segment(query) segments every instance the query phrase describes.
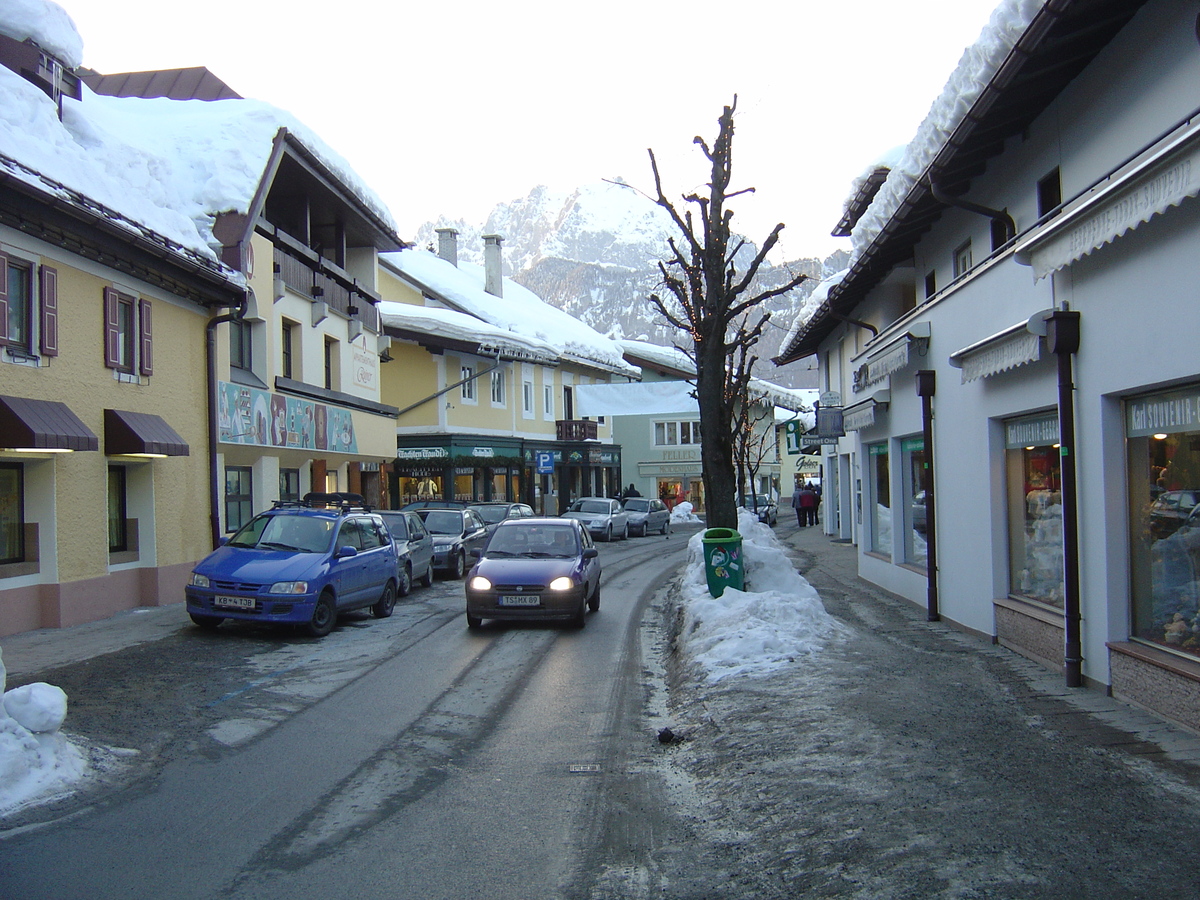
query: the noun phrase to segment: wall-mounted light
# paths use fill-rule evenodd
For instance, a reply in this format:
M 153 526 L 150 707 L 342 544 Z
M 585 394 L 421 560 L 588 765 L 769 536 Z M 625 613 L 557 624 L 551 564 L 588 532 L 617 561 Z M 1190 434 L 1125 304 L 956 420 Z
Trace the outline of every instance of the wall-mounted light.
M 1153 435 L 1153 439 L 1158 440 L 1164 440 L 1169 436 L 1165 433 L 1157 433 Z

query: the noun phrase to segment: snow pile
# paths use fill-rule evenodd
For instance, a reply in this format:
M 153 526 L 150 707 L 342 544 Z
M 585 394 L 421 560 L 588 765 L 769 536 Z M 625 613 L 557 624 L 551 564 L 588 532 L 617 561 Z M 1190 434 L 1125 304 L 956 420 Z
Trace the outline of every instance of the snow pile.
M 693 524 L 702 521 L 693 513 L 694 505 L 687 501 L 682 501 L 674 506 L 671 512 L 670 521 L 675 524 Z
M 759 677 L 796 663 L 796 658 L 818 652 L 828 640 L 844 635 L 845 627 L 826 612 L 817 591 L 798 573 L 771 529 L 743 510 L 739 512 L 738 530 L 742 536 L 747 591 L 726 588 L 720 598 L 713 598 L 708 592 L 701 530 L 688 541 L 688 560 L 681 587 L 685 617 L 679 637 L 681 648 L 704 672 L 710 685 L 730 676 Z
M 75 68 L 83 62 L 83 43 L 71 18 L 59 5 L 45 0 L 6 0 L 0 7 L 0 33 L 19 41 L 32 40 L 40 47 L 55 56 L 69 68 Z
M 1043 0 L 1002 0 L 975 43 L 966 49 L 958 65 L 899 161 L 892 169 L 880 190 L 852 232 L 852 259 L 857 260 L 875 240 L 884 226 L 893 216 L 998 70 L 1043 4 Z
M 5 692 L 0 707 L 0 815 L 17 810 L 35 800 L 47 796 L 80 780 L 86 772 L 86 763 L 80 751 L 58 732 L 66 716 L 67 696 L 59 687 L 43 683 L 34 683 Z M 3 659 L 0 653 L 0 692 L 4 688 L 6 674 Z

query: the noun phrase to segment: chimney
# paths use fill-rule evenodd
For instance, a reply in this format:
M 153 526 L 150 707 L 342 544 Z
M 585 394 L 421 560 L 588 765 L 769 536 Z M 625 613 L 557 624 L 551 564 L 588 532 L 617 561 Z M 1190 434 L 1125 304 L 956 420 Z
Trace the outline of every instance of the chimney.
M 455 228 L 437 228 L 435 231 L 438 236 L 438 253 L 439 257 L 457 267 L 457 238 L 458 232 Z
M 486 292 L 498 297 L 502 297 L 502 285 L 501 244 L 504 238 L 498 234 L 483 235 L 485 243 L 484 254 L 485 275 L 484 288 Z

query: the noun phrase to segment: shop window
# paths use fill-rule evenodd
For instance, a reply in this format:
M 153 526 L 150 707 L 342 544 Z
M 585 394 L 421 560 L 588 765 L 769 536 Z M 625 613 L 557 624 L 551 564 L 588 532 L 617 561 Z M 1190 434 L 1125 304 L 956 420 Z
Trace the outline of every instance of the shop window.
M 226 466 L 225 471 L 225 525 L 227 533 L 236 531 L 252 518 L 252 471 L 250 467 Z
M 924 487 L 924 480 L 927 462 L 923 438 L 911 438 L 902 442 L 901 447 L 904 478 L 904 495 L 907 500 L 904 511 L 904 562 L 924 568 L 927 564 L 926 497 Z
M 1130 401 L 1126 409 L 1130 524 L 1132 632 L 1133 638 L 1200 657 L 1200 386 L 1189 389 Z
M 890 480 L 888 447 L 886 441 L 868 446 L 868 452 L 871 466 L 872 508 L 871 551 L 890 557 L 892 548 L 892 511 L 890 507 Z
M 1064 604 L 1064 558 L 1059 427 L 1056 412 L 1005 421 L 1009 562 L 1009 592 L 1014 596 L 1062 609 Z
M 300 469 L 281 468 L 279 472 L 279 499 L 283 501 L 298 501 L 300 497 Z
M 22 464 L 0 463 L 0 565 L 25 562 L 25 543 L 24 538 L 25 520 L 24 473 Z
M 119 466 L 109 466 L 108 471 L 108 548 L 110 553 L 123 553 L 129 549 L 128 530 L 128 508 L 126 470 Z

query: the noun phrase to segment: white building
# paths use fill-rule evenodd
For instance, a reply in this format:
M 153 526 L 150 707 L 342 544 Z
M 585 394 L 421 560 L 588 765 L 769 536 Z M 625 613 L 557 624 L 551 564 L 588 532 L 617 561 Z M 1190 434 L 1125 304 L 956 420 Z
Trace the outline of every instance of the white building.
M 1181 524 L 1200 495 L 1200 293 L 1194 273 L 1200 242 L 1200 47 L 1195 6 L 1167 1 L 1108 3 L 1056 0 L 1040 5 L 1005 1 L 886 180 L 864 178 L 840 225 L 853 228 L 854 262 L 810 318 L 797 324 L 777 363 L 818 356 L 823 390 L 840 393 L 846 434 L 825 458 L 826 529 L 857 544 L 861 575 L 961 627 L 1065 671 L 1067 683 L 1100 687 L 1200 729 L 1200 573 L 1200 530 Z

